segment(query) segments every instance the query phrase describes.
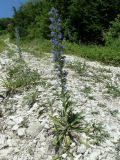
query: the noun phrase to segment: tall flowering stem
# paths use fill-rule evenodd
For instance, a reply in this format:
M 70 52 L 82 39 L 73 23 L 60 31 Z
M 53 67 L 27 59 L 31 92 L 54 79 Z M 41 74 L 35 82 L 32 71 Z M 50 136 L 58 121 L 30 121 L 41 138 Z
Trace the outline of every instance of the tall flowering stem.
M 15 30 L 16 42 L 17 47 L 19 55 L 19 58 L 22 58 L 22 54 L 20 46 L 20 36 L 18 27 L 16 27 Z
M 62 68 L 64 68 L 65 60 L 65 56 L 62 55 L 63 53 L 64 46 L 62 44 L 63 40 L 62 35 L 62 22 L 60 18 L 59 17 L 58 12 L 55 8 L 51 8 L 51 9 L 49 13 L 49 18 L 51 22 L 50 26 L 49 27 L 51 30 L 51 39 L 52 49 L 53 61 L 55 65 L 55 69 L 57 72 L 57 74 L 60 80 L 61 92 L 62 100 L 65 104 L 65 96 L 67 93 L 66 85 L 67 77 L 67 72 Z
M 70 149 L 71 141 L 73 141 L 74 137 L 77 133 L 78 132 L 84 132 L 84 128 L 81 126 L 83 118 L 83 115 L 78 113 L 75 114 L 71 106 L 71 101 L 69 100 L 70 96 L 69 97 L 68 91 L 66 87 L 67 79 L 67 73 L 65 69 L 64 71 L 65 60 L 65 56 L 63 56 L 63 51 L 64 47 L 62 44 L 63 40 L 62 35 L 62 22 L 59 17 L 58 12 L 55 8 L 51 8 L 50 12 L 49 13 L 49 18 L 51 22 L 50 26 L 49 26 L 51 30 L 51 40 L 52 48 L 53 60 L 57 74 L 59 79 L 61 90 L 61 99 L 63 107 L 60 111 L 58 116 L 54 116 L 50 115 L 50 118 L 54 124 L 53 130 L 53 134 L 55 138 L 55 145 L 56 145 L 55 149 L 55 153 L 56 153 L 60 154 L 59 149 L 63 147 L 69 154 Z

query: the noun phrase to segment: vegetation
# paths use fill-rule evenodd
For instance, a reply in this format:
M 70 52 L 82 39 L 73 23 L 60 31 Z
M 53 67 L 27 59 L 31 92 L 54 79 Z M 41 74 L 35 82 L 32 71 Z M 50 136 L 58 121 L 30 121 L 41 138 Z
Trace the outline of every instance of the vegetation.
M 48 16 L 48 12 L 51 6 L 55 6 L 58 10 L 60 14 L 61 19 L 63 20 L 62 27 L 62 32 L 65 38 L 64 42 L 66 47 L 65 49 L 65 53 L 84 57 L 93 60 L 103 62 L 103 63 L 117 66 L 120 65 L 120 36 L 119 38 L 120 32 L 120 0 L 98 0 L 94 1 L 92 0 L 88 3 L 84 0 L 79 1 L 79 0 L 62 1 L 48 0 L 41 1 L 37 0 L 28 0 L 25 4 L 21 5 L 19 9 L 14 8 L 13 6 L 14 14 L 13 18 L 8 18 L 0 19 L 0 30 L 2 34 L 7 30 L 10 34 L 10 38 L 15 38 L 15 28 L 18 28 L 20 36 L 23 41 L 23 47 L 27 49 L 29 48 L 36 56 L 42 56 L 44 52 L 50 52 L 51 50 L 50 44 L 48 40 L 50 37 L 49 32 L 50 34 L 49 24 L 50 24 Z
M 24 89 L 24 88 L 28 89 L 33 85 L 37 84 L 39 81 L 40 77 L 37 71 L 33 71 L 29 69 L 25 62 L 22 60 L 18 60 L 15 62 L 16 63 L 7 67 L 7 73 L 6 80 L 4 82 L 5 87 L 10 91 L 15 92 L 13 91 Z
M 26 37 L 32 39 L 36 37 L 39 38 L 41 37 L 46 38 L 50 38 L 49 34 L 50 30 L 49 31 L 48 24 L 50 23 L 48 19 L 48 12 L 52 5 L 53 6 L 58 9 L 59 12 L 63 21 L 63 29 L 64 37 L 71 41 L 76 42 L 95 42 L 99 43 L 104 42 L 103 37 L 103 32 L 109 28 L 110 22 L 114 20 L 120 12 L 120 1 L 118 0 L 95 0 L 97 1 L 92 0 L 88 3 L 87 1 L 83 0 L 79 1 L 79 0 L 72 1 L 74 0 L 66 1 L 56 0 L 58 1 L 52 0 L 46 0 L 42 1 L 34 0 L 28 0 L 28 2 L 23 5 L 17 10 L 16 10 L 14 6 L 14 15 L 13 19 L 14 23 L 13 23 L 11 28 L 15 28 L 15 26 L 19 26 L 20 32 L 22 37 Z
M 1 18 L 0 21 L 0 35 L 1 35 L 5 34 L 8 29 L 9 26 L 12 22 L 12 18 Z
M 120 66 L 120 48 L 119 43 L 120 45 L 120 39 L 117 39 L 117 40 L 113 42 L 115 43 L 109 46 L 91 45 L 87 45 L 83 44 L 77 45 L 79 44 L 68 42 L 70 41 L 65 41 L 64 43 L 65 47 L 64 52 L 66 55 L 74 55 L 80 57 L 81 57 L 94 61 L 98 61 L 105 64 L 109 65 Z M 49 53 L 51 52 L 51 48 L 50 43 L 49 41 L 44 39 L 43 40 L 35 39 L 37 40 L 27 41 L 26 40 L 22 42 L 22 46 L 25 51 L 28 51 L 33 54 L 39 57 L 43 56 L 43 53 Z
M 57 92 L 58 94 L 56 98 L 60 101 L 62 107 L 60 108 L 56 106 L 57 110 L 54 111 L 51 106 L 51 114 L 48 115 L 52 123 L 52 127 L 47 130 L 52 131 L 55 147 L 56 155 L 61 156 L 62 150 L 69 152 L 72 142 L 78 143 L 82 143 L 80 140 L 79 134 L 84 133 L 86 134 L 88 139 L 93 139 L 92 143 L 95 145 L 98 145 L 106 139 L 109 135 L 104 129 L 102 123 L 95 123 L 90 124 L 86 121 L 82 111 L 76 113 L 70 99 L 71 97 L 68 91 L 67 86 L 67 72 L 64 68 L 65 64 L 65 57 L 63 54 L 64 45 L 66 46 L 65 50 L 65 54 L 70 54 L 87 58 L 94 60 L 100 61 L 107 64 L 120 65 L 120 60 L 119 43 L 120 39 L 119 34 L 119 15 L 112 24 L 110 28 L 109 27 L 110 21 L 114 19 L 117 15 L 119 11 L 119 2 L 116 0 L 111 0 L 110 3 L 106 1 L 100 1 L 98 0 L 95 2 L 92 0 L 89 4 L 84 0 L 80 2 L 78 0 L 74 1 L 64 1 L 44 0 L 46 1 L 29 0 L 26 4 L 22 5 L 17 11 L 15 7 L 13 7 L 14 13 L 13 21 L 10 25 L 6 25 L 9 32 L 11 31 L 11 38 L 15 38 L 14 30 L 16 27 L 16 34 L 17 46 L 19 55 L 19 59 L 15 60 L 13 64 L 7 67 L 7 73 L 4 85 L 10 93 L 14 91 L 18 91 L 25 89 L 27 90 L 40 83 L 40 77 L 39 73 L 35 70 L 31 70 L 27 65 L 23 59 L 21 54 L 20 35 L 22 40 L 22 46 L 25 50 L 33 52 L 33 54 L 40 57 L 43 56 L 43 52 L 50 52 L 52 47 L 52 51 L 55 73 L 56 73 L 59 86 Z M 23 98 L 23 105 L 26 104 L 29 106 L 29 110 L 37 101 L 38 97 L 38 90 L 36 89 Z M 75 64 L 68 64 L 67 68 L 68 67 L 75 70 L 75 71 L 79 76 L 83 76 L 87 72 L 88 68 L 86 64 L 78 62 Z M 120 96 L 120 91 L 117 86 L 113 86 L 112 84 L 107 84 L 106 88 L 108 94 L 110 94 L 115 98 Z M 86 85 L 81 91 L 85 94 L 86 97 L 92 100 L 95 98 L 89 95 L 92 91 L 92 87 Z M 48 10 L 53 4 L 56 6 L 57 10 L 53 7 L 48 14 Z M 50 38 L 49 33 L 51 29 L 51 46 L 47 39 Z M 114 116 L 116 115 L 117 111 L 116 110 L 109 112 Z M 90 113 L 93 114 L 99 114 L 98 110 Z M 105 107 L 105 104 L 99 104 L 98 107 Z M 108 28 L 110 29 L 103 34 L 103 30 Z M 98 80 L 97 75 L 94 75 L 93 79 Z M 105 41 L 105 46 L 99 46 Z M 65 36 L 66 40 L 63 40 L 62 34 Z M 101 78 L 105 79 L 107 77 L 103 75 Z M 58 11 L 59 9 L 61 15 L 59 16 Z M 61 21 L 60 17 L 65 21 L 63 22 Z M 51 25 L 48 19 L 48 15 L 51 23 Z M 89 44 L 93 42 L 97 44 Z M 12 56 L 11 52 L 10 54 L 11 58 Z M 100 77 L 98 81 L 101 81 Z M 113 10 L 116 9 L 116 12 Z M 0 46 L 4 46 L 3 44 Z M 44 82 L 41 83 L 45 84 Z
M 0 39 L 0 54 L 5 48 L 5 42 L 4 44 L 3 40 Z

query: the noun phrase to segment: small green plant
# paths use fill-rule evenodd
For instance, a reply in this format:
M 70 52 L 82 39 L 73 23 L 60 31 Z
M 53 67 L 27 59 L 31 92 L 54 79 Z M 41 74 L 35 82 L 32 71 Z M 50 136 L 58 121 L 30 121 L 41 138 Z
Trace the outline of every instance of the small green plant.
M 10 58 L 11 58 L 15 55 L 14 54 L 13 50 L 12 50 L 8 48 L 7 52 L 7 56 Z
M 114 117 L 116 117 L 119 112 L 116 108 L 115 110 L 110 110 L 110 114 Z
M 91 87 L 89 86 L 85 86 L 84 89 L 80 90 L 84 93 L 86 93 L 84 94 L 88 97 L 91 92 Z
M 84 75 L 87 70 L 87 67 L 85 62 L 83 63 L 82 63 L 78 61 L 79 62 L 73 63 L 69 63 L 68 62 L 67 67 L 73 70 L 75 70 L 75 72 L 82 76 L 83 75 Z
M 3 113 L 1 107 L 0 109 L 0 118 L 4 117 L 3 116 Z
M 22 53 L 20 45 L 20 36 L 18 27 L 16 27 L 15 30 L 16 42 L 18 52 L 19 56 L 19 58 L 22 58 Z
M 33 90 L 33 91 L 27 94 L 23 99 L 23 105 L 25 105 L 25 104 L 29 105 L 29 108 L 33 108 L 32 107 L 37 100 L 38 96 L 38 90 Z
M 102 108 L 106 108 L 107 106 L 106 105 L 102 103 L 98 103 L 98 106 Z
M 120 91 L 117 85 L 113 85 L 112 83 L 108 83 L 106 86 L 108 90 L 107 89 L 107 93 L 113 96 L 113 98 L 120 97 Z
M 0 39 L 0 54 L 5 48 L 5 42 L 4 44 L 3 40 Z
M 115 147 L 116 153 L 115 160 L 120 160 L 120 139 L 119 139 L 116 145 L 116 149 Z
M 84 125 L 84 117 L 82 113 L 78 113 L 74 114 L 72 110 L 72 109 L 65 108 L 67 109 L 65 110 L 60 111 L 60 113 L 58 117 L 56 116 L 50 116 L 50 117 L 54 124 L 53 132 L 55 139 L 54 144 L 55 142 L 56 150 L 56 151 L 60 151 L 58 150 L 63 147 L 68 150 L 70 147 L 71 142 L 74 141 L 75 138 L 74 135 L 75 134 L 82 132 L 87 132 L 87 128 Z
M 37 84 L 38 82 L 39 84 L 40 76 L 37 71 L 33 71 L 29 68 L 27 67 L 26 63 L 22 60 L 17 60 L 14 64 L 7 67 L 7 74 L 6 78 L 4 82 L 4 85 L 8 90 L 13 91 L 23 89 L 25 88 L 28 89 L 32 86 Z
M 88 135 L 91 136 L 89 137 L 93 139 L 93 144 L 99 145 L 102 141 L 103 142 L 107 137 L 108 139 L 109 135 L 107 131 L 106 132 L 102 124 L 102 123 L 93 123 L 91 127 L 90 126 L 90 131 Z

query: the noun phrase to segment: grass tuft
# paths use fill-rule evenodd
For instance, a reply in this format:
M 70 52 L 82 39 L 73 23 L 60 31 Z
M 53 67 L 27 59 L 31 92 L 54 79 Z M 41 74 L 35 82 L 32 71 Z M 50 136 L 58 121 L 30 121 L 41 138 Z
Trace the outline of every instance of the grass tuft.
M 25 89 L 29 89 L 32 86 L 37 84 L 39 82 L 40 78 L 40 76 L 37 71 L 33 71 L 29 68 L 27 67 L 26 63 L 22 60 L 17 60 L 14 64 L 7 67 L 7 72 L 6 81 L 5 79 L 4 84 L 7 89 L 12 91 L 27 88 Z
M 4 51 L 3 50 L 5 49 L 5 42 L 4 44 L 3 40 L 0 39 L 0 53 Z

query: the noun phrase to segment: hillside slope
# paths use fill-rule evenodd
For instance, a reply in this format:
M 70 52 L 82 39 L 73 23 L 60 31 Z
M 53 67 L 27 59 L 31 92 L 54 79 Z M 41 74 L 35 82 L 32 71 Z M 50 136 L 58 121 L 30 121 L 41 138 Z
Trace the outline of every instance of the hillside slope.
M 49 115 L 52 110 L 56 116 L 61 105 L 56 95 L 57 91 L 59 88 L 53 68 L 52 60 L 50 54 L 46 53 L 44 57 L 39 59 L 26 52 L 22 52 L 22 56 L 28 67 L 32 71 L 37 72 L 40 76 L 39 81 L 36 85 L 32 85 L 28 88 L 19 88 L 16 90 L 12 90 L 9 93 L 9 87 L 4 82 L 6 79 L 9 66 L 15 64 L 18 57 L 17 51 L 15 45 L 6 40 L 8 47 L 0 56 L 0 127 L 0 160 L 6 159 L 11 160 L 52 160 L 52 157 L 55 153 L 52 143 L 53 136 L 50 131 L 51 126 L 54 125 L 50 122 Z M 74 112 L 83 112 L 85 116 L 85 120 L 90 126 L 92 131 L 91 135 L 86 133 L 80 133 L 79 136 L 83 144 L 77 143 L 77 145 L 73 142 L 71 145 L 71 154 L 72 152 L 75 160 L 116 160 L 120 159 L 120 88 L 120 67 L 103 66 L 97 62 L 90 62 L 84 59 L 73 56 L 66 56 L 66 70 L 68 70 L 68 90 L 70 91 L 71 99 L 73 103 Z M 63 151 L 62 155 L 63 159 L 70 158 Z M 36 97 L 33 102 L 32 95 L 36 93 Z

